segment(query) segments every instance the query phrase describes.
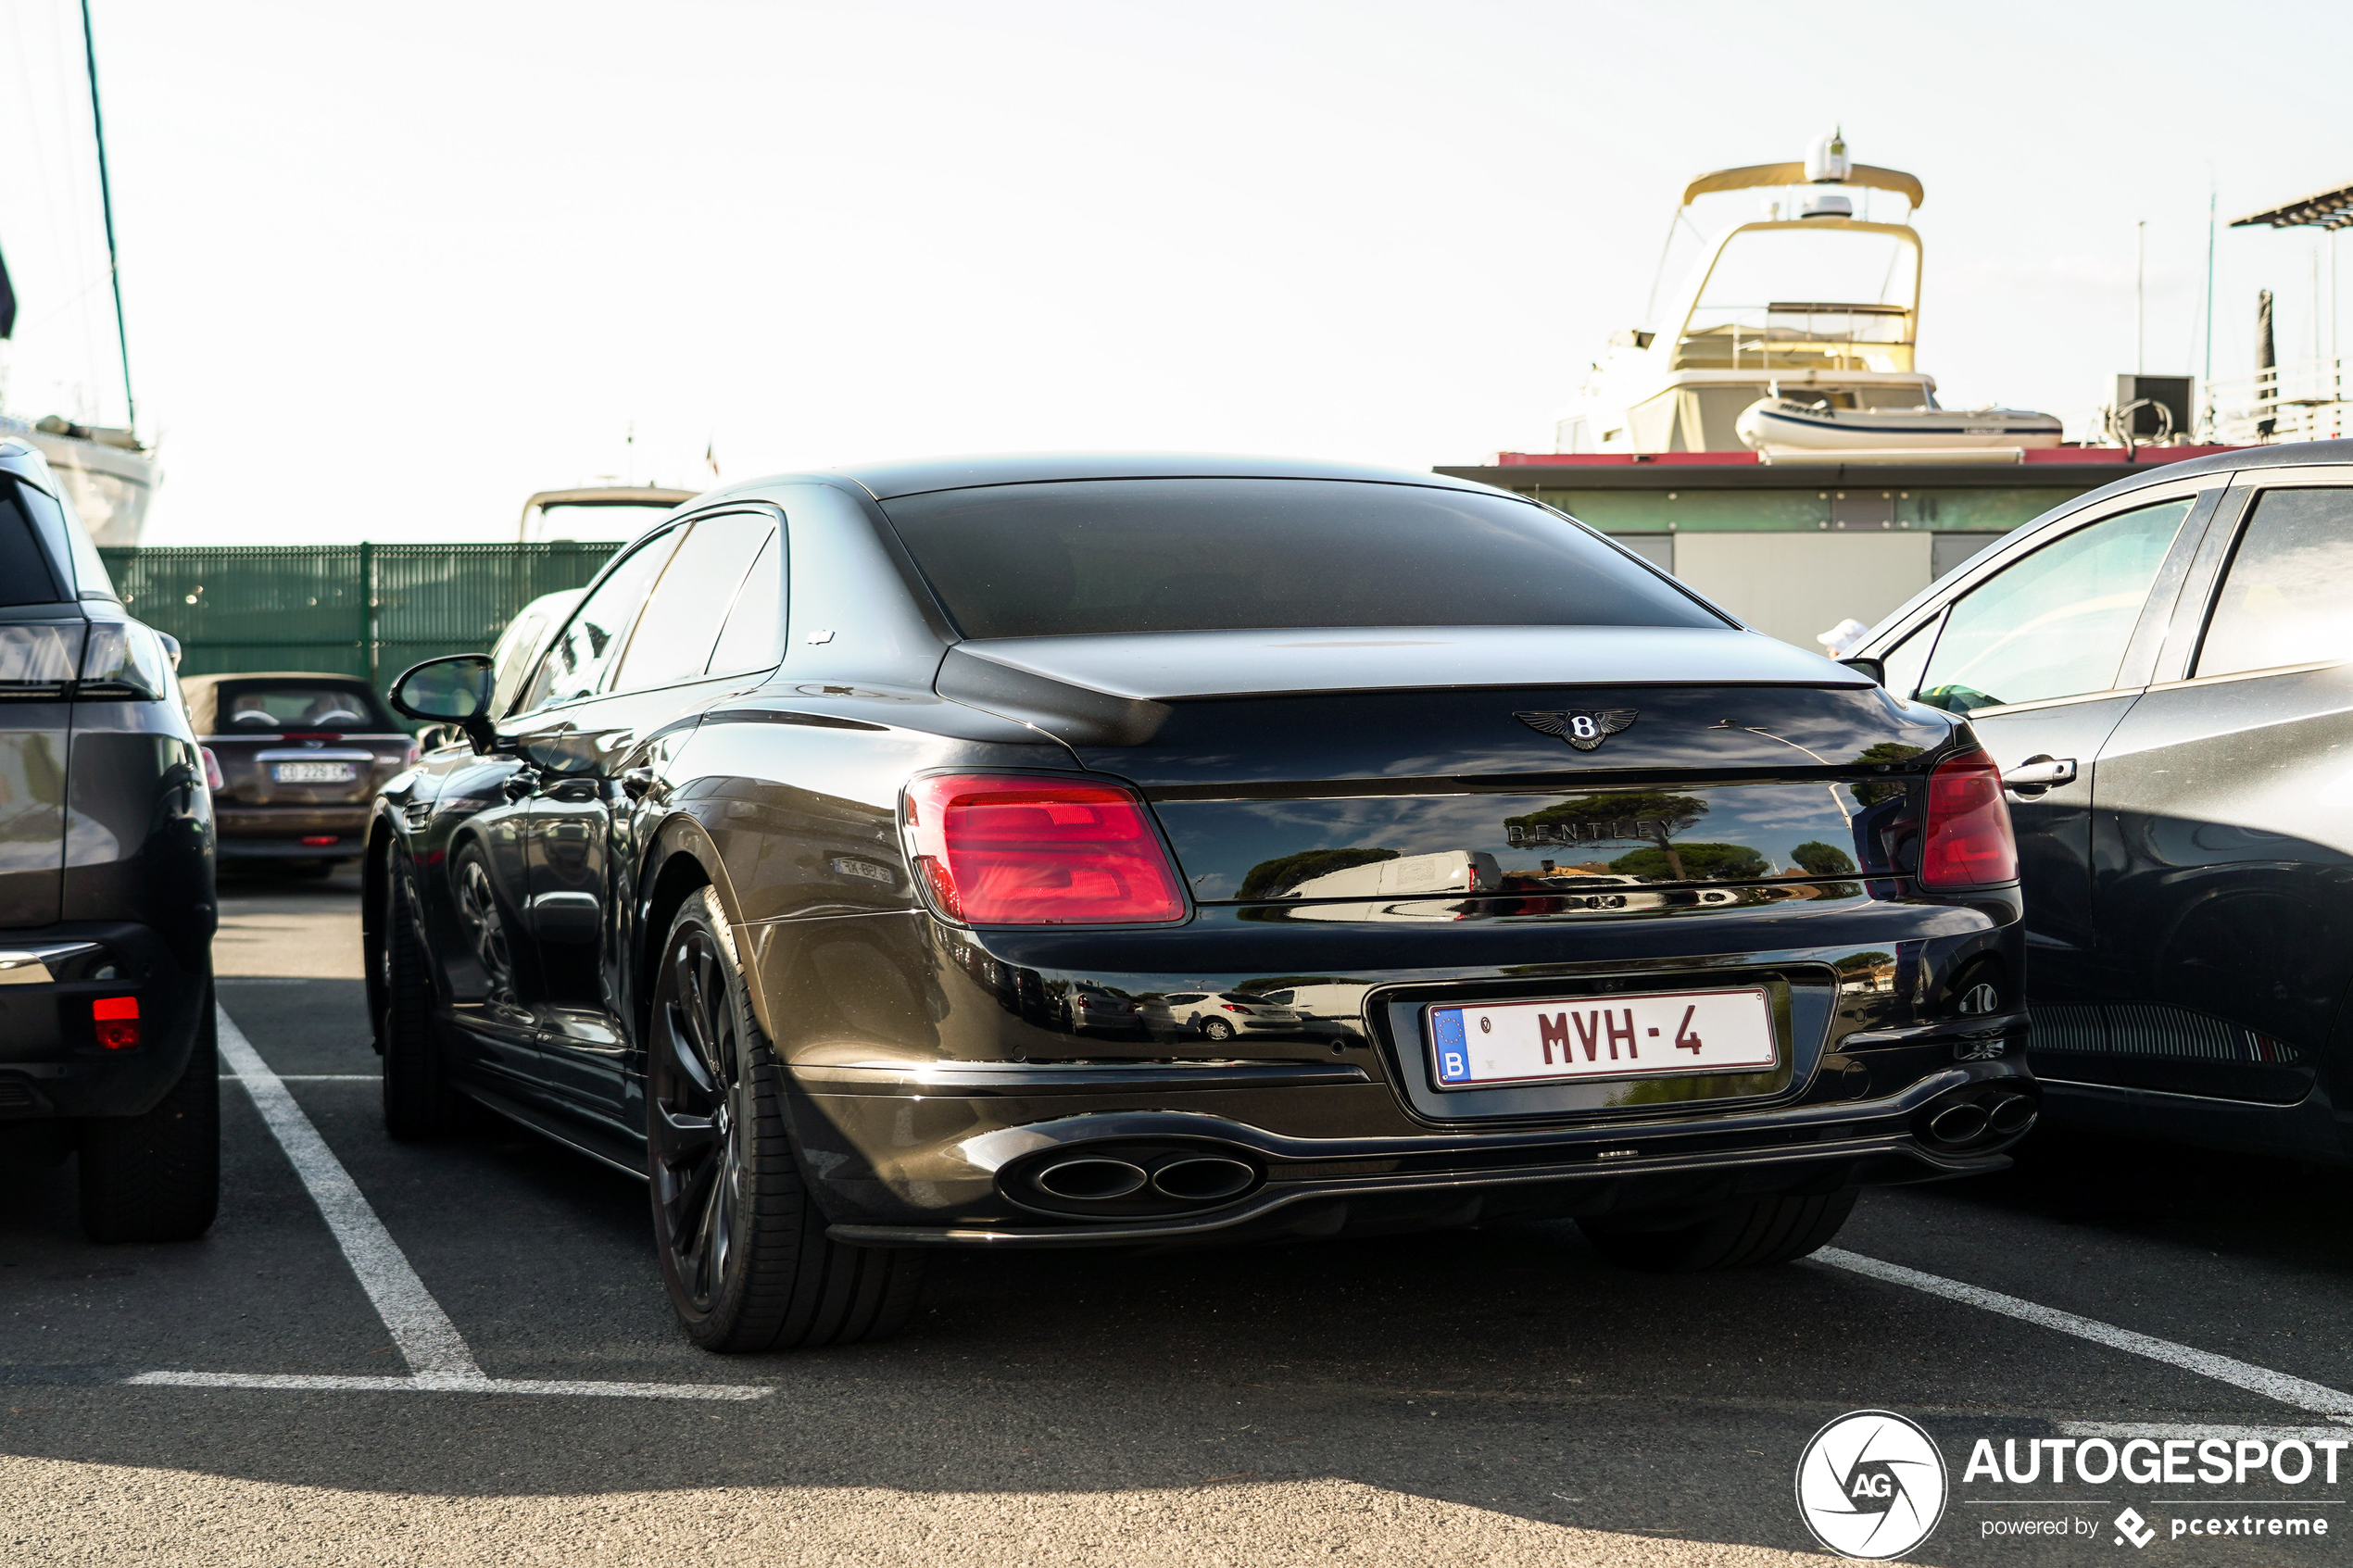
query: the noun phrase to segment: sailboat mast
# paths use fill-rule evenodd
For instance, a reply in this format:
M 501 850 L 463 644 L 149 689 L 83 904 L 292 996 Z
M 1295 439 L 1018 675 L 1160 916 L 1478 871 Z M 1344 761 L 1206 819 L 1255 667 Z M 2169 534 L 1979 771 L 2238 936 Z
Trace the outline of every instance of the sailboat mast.
M 117 323 L 128 423 L 134 431 L 137 425 L 135 397 L 132 389 L 106 146 L 101 112 L 94 33 L 89 0 L 81 0 L 94 141 L 96 148 L 109 270 Z

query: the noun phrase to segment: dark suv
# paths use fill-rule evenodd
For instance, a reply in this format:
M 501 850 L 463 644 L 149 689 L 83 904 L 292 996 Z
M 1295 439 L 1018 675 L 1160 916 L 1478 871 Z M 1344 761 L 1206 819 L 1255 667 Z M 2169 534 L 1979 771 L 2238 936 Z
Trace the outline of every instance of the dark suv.
M 96 1240 L 153 1241 L 193 1238 L 211 1224 L 218 1191 L 218 1095 L 209 951 L 215 922 L 211 803 L 196 742 L 171 671 L 176 646 L 126 614 L 85 530 L 37 450 L 0 440 L 0 1162 L 51 1165 L 78 1151 L 82 1223 Z

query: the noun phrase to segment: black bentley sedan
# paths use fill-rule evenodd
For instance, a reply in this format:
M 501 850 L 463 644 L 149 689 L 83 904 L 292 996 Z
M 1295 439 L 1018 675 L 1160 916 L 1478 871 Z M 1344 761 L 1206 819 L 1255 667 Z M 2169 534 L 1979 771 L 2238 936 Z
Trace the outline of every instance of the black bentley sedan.
M 389 1129 L 429 1137 L 481 1105 L 647 1181 L 669 1291 L 694 1342 L 725 1351 L 825 1344 L 887 1332 L 905 1318 L 928 1248 L 1173 1245 L 1402 1232 L 1522 1216 L 1573 1216 L 1606 1256 L 1648 1270 L 1709 1270 L 1796 1258 L 1835 1233 L 1861 1187 L 1996 1170 L 2039 1108 L 2020 1047 L 2021 930 L 2014 846 L 1997 776 L 1965 719 L 1893 698 L 1867 675 L 1753 633 L 1566 515 L 1483 486 L 1381 470 L 1258 459 L 1090 457 L 941 460 L 777 478 L 704 495 L 617 557 L 524 678 L 467 655 L 404 674 L 395 706 L 469 735 L 387 784 L 370 831 L 366 931 Z
M 2030 523 L 1889 617 L 1856 652 L 1895 693 L 1965 717 L 2002 771 L 2016 821 L 2027 899 L 2025 997 L 2034 1020 L 2032 1056 L 2054 1121 L 2332 1163 L 2353 1162 L 2353 441 L 2221 454 L 2136 473 Z

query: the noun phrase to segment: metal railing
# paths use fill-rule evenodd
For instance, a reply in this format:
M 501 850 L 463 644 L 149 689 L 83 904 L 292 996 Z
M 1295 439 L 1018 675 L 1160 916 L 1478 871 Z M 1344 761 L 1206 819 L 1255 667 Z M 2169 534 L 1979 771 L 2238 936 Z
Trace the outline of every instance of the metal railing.
M 2207 420 L 2217 441 L 2233 445 L 2343 438 L 2353 420 L 2342 359 L 2321 359 L 2288 364 L 2245 378 L 2209 383 L 2207 388 Z
M 277 670 L 361 675 L 379 685 L 414 662 L 449 653 L 488 651 L 515 612 L 539 595 L 585 584 L 618 546 L 602 542 L 537 544 L 384 545 L 292 546 L 106 547 L 100 551 L 131 613 L 181 641 L 182 675 Z

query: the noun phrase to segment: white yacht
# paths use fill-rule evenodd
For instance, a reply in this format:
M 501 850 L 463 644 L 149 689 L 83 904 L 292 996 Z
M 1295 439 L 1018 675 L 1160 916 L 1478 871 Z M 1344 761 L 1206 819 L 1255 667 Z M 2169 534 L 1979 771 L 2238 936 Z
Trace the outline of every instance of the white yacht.
M 162 477 L 157 455 L 130 430 L 82 426 L 55 415 L 30 421 L 0 411 L 0 436 L 22 440 L 41 451 L 98 546 L 131 546 L 139 544 L 150 503 Z
M 1817 139 L 1805 160 L 1735 168 L 1699 176 L 1685 188 L 1661 263 L 1662 273 L 1680 234 L 1699 235 L 1689 212 L 1702 195 L 1766 189 L 1762 218 L 1728 228 L 1705 247 L 1688 281 L 1652 325 L 1616 334 L 1579 399 L 1557 421 L 1555 450 L 1565 453 L 1759 452 L 1768 458 L 1951 457 L 1968 451 L 2015 461 L 2019 449 L 2059 445 L 2061 421 L 2047 414 L 1999 408 L 1948 410 L 1936 405 L 1934 379 L 1916 369 L 1922 243 L 1908 220 L 1923 201 L 1921 182 L 1911 174 L 1852 162 L 1841 132 Z M 1872 199 L 1902 210 L 1881 221 L 1870 218 Z

